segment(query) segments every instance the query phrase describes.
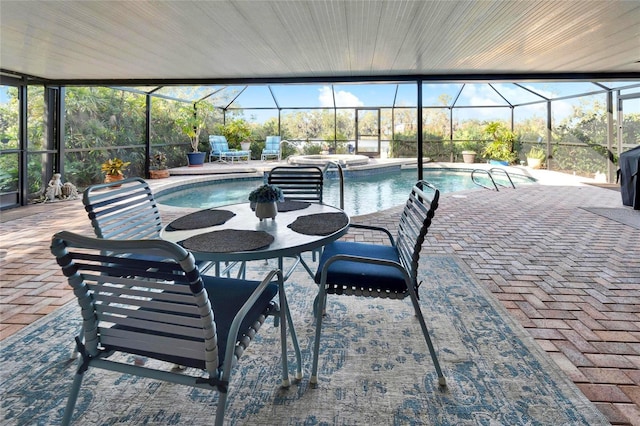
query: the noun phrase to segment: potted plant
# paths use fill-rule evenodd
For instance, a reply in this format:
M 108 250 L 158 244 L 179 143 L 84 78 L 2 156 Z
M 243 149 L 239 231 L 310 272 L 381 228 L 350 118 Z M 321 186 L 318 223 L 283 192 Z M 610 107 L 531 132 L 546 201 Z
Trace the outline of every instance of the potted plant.
M 192 151 L 187 154 L 189 167 L 203 167 L 206 152 L 199 152 L 199 139 L 201 132 L 206 126 L 206 121 L 210 113 L 212 108 L 210 104 L 204 101 L 194 103 L 193 106 L 182 108 L 177 122 L 184 134 L 189 137 Z
M 149 174 L 151 179 L 158 179 L 165 178 L 169 177 L 169 171 L 166 164 L 167 158 L 165 154 L 159 151 L 151 157 Z
M 500 122 L 496 121 L 487 124 L 483 131 L 493 139 L 485 148 L 483 152 L 483 156 L 490 159 L 490 164 L 508 165 L 516 160 L 517 156 L 515 152 L 515 144 L 517 139 L 517 135 Z
M 475 151 L 467 150 L 465 150 L 461 152 L 463 159 L 464 163 L 471 164 L 475 163 L 475 159 L 477 154 Z
M 537 169 L 541 168 L 543 163 L 546 158 L 546 155 L 543 149 L 535 146 L 532 146 L 526 156 L 527 160 L 527 165 L 533 169 Z
M 251 202 L 252 206 L 255 205 L 255 214 L 260 220 L 270 218 L 274 219 L 277 214 L 277 206 L 276 202 L 280 201 L 284 201 L 284 195 L 281 189 L 277 186 L 269 184 L 265 184 L 253 190 L 249 195 L 249 201 Z
M 104 182 L 107 183 L 115 182 L 124 179 L 124 175 L 123 171 L 132 163 L 126 162 L 116 157 L 117 158 L 110 159 L 101 164 L 101 170 L 105 173 L 105 177 Z
M 469 139 L 462 143 L 461 149 L 462 148 L 461 154 L 463 158 L 463 163 L 471 164 L 475 163 L 476 157 L 477 157 L 477 153 L 481 147 L 479 147 L 477 141 Z M 469 138 L 473 135 L 465 136 Z

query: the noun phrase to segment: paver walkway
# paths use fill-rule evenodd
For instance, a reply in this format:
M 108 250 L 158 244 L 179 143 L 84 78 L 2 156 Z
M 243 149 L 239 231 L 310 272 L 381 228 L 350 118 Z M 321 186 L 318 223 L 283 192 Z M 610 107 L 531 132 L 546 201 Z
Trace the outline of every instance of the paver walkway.
M 425 254 L 447 253 L 458 256 L 473 270 L 480 282 L 488 288 L 521 323 L 583 392 L 608 418 L 612 424 L 640 425 L 640 229 L 589 212 L 582 207 L 622 208 L 619 192 L 592 186 L 532 186 L 498 192 L 478 191 L 444 194 L 423 250 Z M 48 206 L 33 206 L 1 213 L 0 236 L 1 273 L 0 290 L 0 337 L 5 338 L 72 299 L 72 294 L 48 250 L 49 238 L 55 231 L 63 229 L 93 234 L 79 200 Z M 392 227 L 396 225 L 400 207 L 360 218 L 356 221 Z M 181 214 L 184 210 L 162 207 L 163 221 L 168 221 Z M 348 238 L 375 241 L 380 238 L 368 233 L 354 232 Z M 640 212 L 631 212 L 632 217 L 640 225 Z M 420 292 L 427 298 L 429 282 Z

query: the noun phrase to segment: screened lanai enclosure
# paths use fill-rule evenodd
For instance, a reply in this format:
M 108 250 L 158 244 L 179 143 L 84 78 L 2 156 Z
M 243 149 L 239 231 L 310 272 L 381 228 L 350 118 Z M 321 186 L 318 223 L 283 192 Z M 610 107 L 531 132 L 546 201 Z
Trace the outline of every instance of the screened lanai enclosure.
M 614 181 L 619 153 L 640 144 L 640 91 L 639 2 L 618 1 L 559 2 L 539 1 L 505 2 L 500 0 L 439 2 L 402 0 L 263 1 L 65 2 L 7 0 L 0 2 L 0 209 L 25 205 L 42 199 L 42 190 L 55 172 L 80 189 L 103 180 L 100 164 L 116 157 L 130 163 L 126 175 L 147 177 L 156 153 L 163 154 L 170 169 L 187 165 L 186 155 L 192 148 L 183 128 L 185 119 L 196 113 L 206 115 L 198 150 L 209 151 L 208 135 L 224 134 L 233 149 L 249 141 L 252 160 L 258 161 L 267 135 L 281 136 L 283 157 L 295 154 L 352 153 L 377 158 L 413 158 L 420 165 L 430 161 L 461 162 L 463 150 L 477 152 L 476 162 L 486 162 L 495 155 L 489 148 L 498 130 L 510 135 L 509 162 L 518 166 L 533 148 L 543 153 L 545 168 Z
M 379 158 L 417 158 L 419 154 L 423 161 L 460 162 L 462 151 L 476 151 L 480 161 L 486 161 L 482 154 L 491 137 L 485 130 L 488 123 L 501 122 L 517 135 L 515 164 L 523 163 L 531 147 L 538 147 L 546 153 L 546 168 L 587 176 L 604 175 L 608 181 L 614 181 L 618 154 L 640 144 L 640 82 L 630 81 L 606 82 L 495 82 L 491 83 L 433 82 L 426 83 L 406 82 L 208 86 L 127 87 L 87 87 L 1 86 L 2 174 L 0 178 L 3 207 L 20 204 L 21 165 L 25 165 L 25 203 L 36 201 L 54 172 L 61 172 L 68 181 L 81 188 L 103 180 L 100 163 L 115 157 L 131 162 L 127 175 L 147 176 L 150 165 L 148 159 L 159 151 L 166 155 L 169 167 L 185 166 L 190 143 L 178 124 L 180 116 L 205 103 L 211 106 L 206 126 L 200 137 L 200 150 L 208 151 L 208 134 L 227 133 L 232 146 L 246 140 L 251 141 L 252 159 L 259 159 L 267 135 L 280 135 L 285 141 L 283 154 L 354 153 Z M 18 135 L 24 120 L 28 139 L 23 162 Z

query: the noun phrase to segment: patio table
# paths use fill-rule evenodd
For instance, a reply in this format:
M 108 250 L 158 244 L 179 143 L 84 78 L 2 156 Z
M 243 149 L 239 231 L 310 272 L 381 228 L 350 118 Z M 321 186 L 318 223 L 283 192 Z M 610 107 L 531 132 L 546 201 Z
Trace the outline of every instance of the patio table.
M 192 252 L 197 261 L 216 261 L 216 274 L 220 274 L 219 262 L 250 261 L 278 258 L 278 268 L 284 273 L 282 260 L 286 257 L 296 257 L 302 253 L 318 249 L 342 236 L 347 232 L 350 221 L 348 215 L 339 208 L 327 205 L 307 202 L 286 201 L 279 204 L 279 211 L 275 219 L 258 219 L 249 203 L 240 203 L 202 210 L 183 216 L 164 226 L 161 232 L 161 238 L 177 243 Z M 294 342 L 298 342 L 292 320 L 289 315 L 287 318 Z M 294 344 L 298 366 L 302 366 L 299 346 Z M 285 275 L 285 279 L 290 276 L 290 271 Z
M 258 219 L 249 203 L 240 203 L 202 210 L 185 216 L 174 221 L 164 227 L 161 232 L 161 238 L 178 243 L 192 252 L 196 260 L 220 262 L 233 261 L 247 261 L 276 258 L 281 262 L 284 257 L 293 257 L 305 252 L 320 248 L 344 235 L 349 228 L 349 216 L 339 208 L 322 204 L 287 201 L 279 204 L 278 213 L 275 219 Z

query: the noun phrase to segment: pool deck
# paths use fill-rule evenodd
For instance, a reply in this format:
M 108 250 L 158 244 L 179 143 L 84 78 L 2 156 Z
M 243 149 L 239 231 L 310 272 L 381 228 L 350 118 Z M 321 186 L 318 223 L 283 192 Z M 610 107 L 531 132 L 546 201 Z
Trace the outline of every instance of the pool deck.
M 595 405 L 605 414 L 612 424 L 640 425 L 640 243 L 640 213 L 622 205 L 620 194 L 613 185 L 599 184 L 592 180 L 553 172 L 514 167 L 514 171 L 531 175 L 543 183 L 500 192 L 480 190 L 443 194 L 423 250 L 423 254 L 446 254 L 458 256 L 494 295 Z M 6 338 L 73 299 L 73 295 L 49 251 L 49 239 L 54 232 L 64 229 L 92 235 L 92 230 L 80 200 L 34 205 L 0 212 L 0 295 L 0 340 Z M 278 163 L 253 162 L 249 164 L 208 164 L 198 170 L 172 170 L 171 178 L 149 181 L 154 192 L 192 180 L 209 180 L 254 173 L 258 175 Z M 373 214 L 356 217 L 353 221 L 395 228 L 401 206 Z M 627 218 L 627 224 L 592 212 L 591 207 L 617 211 Z M 181 208 L 161 206 L 163 221 L 167 222 L 187 211 Z M 346 238 L 378 243 L 378 235 L 354 231 Z M 465 164 L 430 163 L 426 167 L 471 167 Z M 426 283 L 421 289 L 422 297 L 428 297 L 429 286 L 438 283 Z

